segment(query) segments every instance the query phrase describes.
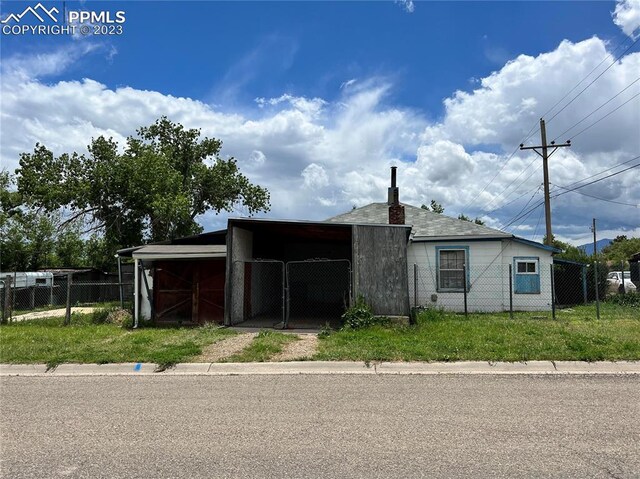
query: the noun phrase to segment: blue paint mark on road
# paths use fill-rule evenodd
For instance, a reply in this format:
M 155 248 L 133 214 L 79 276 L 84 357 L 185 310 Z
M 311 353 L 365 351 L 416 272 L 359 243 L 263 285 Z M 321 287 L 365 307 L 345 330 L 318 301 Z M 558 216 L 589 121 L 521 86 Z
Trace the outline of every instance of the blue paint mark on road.
M 136 372 L 141 370 L 142 363 L 141 365 L 141 363 L 137 363 L 134 367 L 134 371 L 136 371 Z

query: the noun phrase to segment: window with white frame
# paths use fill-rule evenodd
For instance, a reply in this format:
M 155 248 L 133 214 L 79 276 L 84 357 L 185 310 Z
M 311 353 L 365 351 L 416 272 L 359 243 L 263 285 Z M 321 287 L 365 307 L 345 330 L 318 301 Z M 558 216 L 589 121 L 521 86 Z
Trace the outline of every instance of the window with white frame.
M 463 291 L 465 283 L 464 272 L 464 267 L 466 260 L 466 250 L 462 249 L 441 249 L 439 252 L 438 273 L 440 290 Z
M 539 265 L 540 262 L 539 257 L 514 257 L 514 294 L 541 294 L 540 272 Z
M 538 274 L 537 268 L 538 264 L 537 260 L 516 260 L 516 274 Z

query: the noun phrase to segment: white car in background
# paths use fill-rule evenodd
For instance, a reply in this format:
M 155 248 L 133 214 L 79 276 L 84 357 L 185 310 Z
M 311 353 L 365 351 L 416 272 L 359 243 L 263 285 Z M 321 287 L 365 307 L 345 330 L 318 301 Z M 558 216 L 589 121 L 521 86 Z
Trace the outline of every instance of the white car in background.
M 623 293 L 622 282 L 623 273 L 620 271 L 613 271 L 608 274 L 607 279 L 607 293 L 612 294 Z M 637 288 L 631 281 L 629 271 L 624 271 L 624 292 L 635 292 Z

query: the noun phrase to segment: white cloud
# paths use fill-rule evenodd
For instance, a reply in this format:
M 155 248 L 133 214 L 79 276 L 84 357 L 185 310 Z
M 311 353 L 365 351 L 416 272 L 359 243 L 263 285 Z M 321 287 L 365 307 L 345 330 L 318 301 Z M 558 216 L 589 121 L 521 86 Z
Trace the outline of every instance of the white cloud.
M 640 27 L 640 0 L 619 0 L 613 13 L 612 14 L 614 22 L 626 35 L 634 39 L 638 38 Z
M 403 9 L 404 10 L 408 13 L 413 13 L 415 10 L 415 5 L 413 1 L 411 0 L 396 0 L 396 3 L 400 4 Z
M 329 179 L 325 170 L 322 166 L 312 163 L 303 170 L 301 174 L 304 180 L 304 187 L 311 189 L 319 189 L 329 185 Z
M 482 80 L 469 92 L 458 91 L 445 101 L 445 114 L 440 122 L 428 122 L 426 114 L 387 104 L 394 84 L 380 79 L 349 81 L 340 89 L 341 96 L 337 101 L 284 94 L 276 97 L 255 99 L 261 109 L 252 113 L 225 113 L 201 101 L 126 87 L 112 89 L 91 79 L 46 84 L 38 79 L 71 66 L 71 62 L 56 63 L 67 51 L 52 52 L 41 64 L 37 57 L 21 56 L 3 59 L 1 83 L 2 113 L 0 156 L 2 166 L 15 169 L 19 153 L 31 150 L 36 142 L 44 143 L 57 154 L 67 151 L 84 151 L 91 138 L 107 134 L 121 143 L 140 126 L 147 125 L 162 115 L 224 141 L 222 154 L 237 157 L 241 168 L 251 180 L 270 189 L 272 200 L 271 218 L 322 219 L 374 201 L 385 201 L 390 165 L 397 165 L 401 200 L 416 206 L 434 199 L 446 206 L 446 213 L 455 216 L 461 212 L 473 217 L 482 215 L 490 227 L 508 223 L 533 195 L 532 205 L 540 200 L 540 194 L 533 194 L 541 182 L 540 162 L 532 152 L 515 154 L 491 184 L 487 185 L 540 116 L 607 56 L 606 43 L 596 37 L 577 43 L 563 42 L 554 50 L 535 57 L 522 54 Z M 640 119 L 638 98 L 573 141 L 573 147 L 559 150 L 550 159 L 551 182 L 564 186 L 636 156 L 640 151 L 637 129 Z M 638 210 L 569 193 L 553 200 L 553 212 L 558 238 L 572 240 L 584 236 L 593 215 L 603 220 L 603 230 L 630 231 L 640 223 Z M 631 53 L 618 62 L 584 93 L 547 125 L 549 140 L 560 134 L 635 80 L 640 69 L 640 53 Z M 613 201 L 640 203 L 640 173 L 637 169 L 592 186 L 584 192 Z M 567 136 L 575 133 L 639 91 L 638 83 Z M 540 210 L 536 210 L 520 224 L 513 224 L 521 234 L 533 235 Z M 226 216 L 205 215 L 201 220 L 207 229 L 223 227 Z M 79 44 L 73 58 L 93 52 Z M 518 201 L 500 210 L 490 211 L 520 197 Z M 527 143 L 539 142 L 537 133 Z

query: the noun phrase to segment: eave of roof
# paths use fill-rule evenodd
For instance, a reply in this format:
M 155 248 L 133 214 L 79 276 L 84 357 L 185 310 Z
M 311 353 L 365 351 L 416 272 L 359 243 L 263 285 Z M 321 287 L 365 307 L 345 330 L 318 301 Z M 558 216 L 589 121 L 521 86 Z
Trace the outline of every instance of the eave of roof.
M 138 249 L 132 253 L 134 259 L 150 260 L 169 259 L 186 259 L 209 258 L 226 258 L 226 246 L 220 245 L 147 245 Z

